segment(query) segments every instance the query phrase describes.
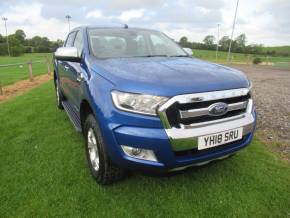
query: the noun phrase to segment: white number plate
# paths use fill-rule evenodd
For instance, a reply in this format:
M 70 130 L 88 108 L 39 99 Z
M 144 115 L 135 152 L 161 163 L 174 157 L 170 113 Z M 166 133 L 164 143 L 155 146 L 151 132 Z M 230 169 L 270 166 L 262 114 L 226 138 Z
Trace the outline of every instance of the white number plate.
M 234 129 L 226 131 L 213 134 L 209 135 L 202 136 L 198 137 L 198 150 L 201 150 L 209 148 L 218 146 L 224 144 L 242 139 L 243 135 L 243 128 L 236 128 L 238 129 Z

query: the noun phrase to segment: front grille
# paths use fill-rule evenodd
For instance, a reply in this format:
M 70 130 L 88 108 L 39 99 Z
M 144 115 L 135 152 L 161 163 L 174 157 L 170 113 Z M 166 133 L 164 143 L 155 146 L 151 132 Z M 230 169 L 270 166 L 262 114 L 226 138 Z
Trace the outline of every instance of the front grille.
M 193 102 L 185 103 L 179 103 L 178 101 L 172 104 L 166 109 L 165 113 L 170 126 L 176 128 L 180 128 L 185 125 L 186 126 L 212 121 L 228 118 L 240 115 L 246 113 L 248 101 L 251 97 L 249 92 L 247 95 L 240 96 L 229 98 L 222 98 L 206 101 Z M 208 108 L 213 104 L 218 103 L 218 102 L 222 103 L 226 103 L 229 107 L 229 111 L 227 113 L 220 116 L 213 116 L 208 113 Z

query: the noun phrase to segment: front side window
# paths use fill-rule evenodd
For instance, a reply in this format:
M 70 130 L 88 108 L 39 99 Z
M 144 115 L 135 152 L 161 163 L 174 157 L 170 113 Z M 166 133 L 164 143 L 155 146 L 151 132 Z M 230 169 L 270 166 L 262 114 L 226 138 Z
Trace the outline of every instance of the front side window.
M 72 32 L 68 35 L 65 45 L 65 47 L 72 47 L 73 45 L 74 40 L 76 32 Z
M 80 31 L 78 31 L 74 41 L 74 47 L 76 47 L 81 55 L 82 52 L 83 50 L 83 41 L 82 32 Z
M 141 57 L 164 56 L 187 56 L 187 54 L 174 42 L 166 36 L 160 32 L 147 30 L 125 29 L 99 29 L 89 29 L 89 36 L 90 46 L 91 50 L 95 57 L 100 58 L 113 58 L 136 57 Z

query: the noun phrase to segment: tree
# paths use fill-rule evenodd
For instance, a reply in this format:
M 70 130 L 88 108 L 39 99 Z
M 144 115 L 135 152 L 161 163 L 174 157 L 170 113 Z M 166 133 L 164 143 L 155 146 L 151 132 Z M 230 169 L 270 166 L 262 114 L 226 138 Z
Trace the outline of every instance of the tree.
M 31 40 L 31 45 L 35 47 L 36 47 L 40 46 L 41 42 L 41 37 L 39 36 L 34 36 Z
M 26 35 L 23 30 L 19 29 L 17 31 L 16 29 L 15 36 L 23 45 L 26 37 Z
M 207 35 L 204 39 L 203 41 L 206 46 L 209 47 L 213 46 L 214 45 L 215 37 L 212 35 Z
M 261 54 L 263 51 L 263 45 L 261 44 L 251 44 L 247 46 L 246 45 L 245 51 L 246 53 L 255 54 Z
M 244 34 L 239 35 L 235 40 L 236 50 L 236 52 L 243 52 L 245 51 L 246 43 L 246 35 Z
M 181 38 L 179 41 L 180 46 L 181 44 L 181 47 L 192 48 L 192 43 L 188 41 L 188 38 L 184 36 L 182 37 Z
M 24 51 L 24 46 L 22 45 L 20 40 L 19 40 L 17 35 L 15 34 L 13 34 L 8 36 L 10 49 L 11 55 L 12 56 L 19 56 L 23 55 Z
M 230 39 L 228 36 L 223 36 L 219 42 L 219 44 L 221 48 L 221 50 L 225 51 L 229 49 Z
M 181 37 L 179 42 L 182 44 L 183 43 L 187 43 L 188 42 L 188 38 L 184 36 L 182 37 Z
M 0 34 L 0 43 L 4 43 L 5 42 L 5 38 Z

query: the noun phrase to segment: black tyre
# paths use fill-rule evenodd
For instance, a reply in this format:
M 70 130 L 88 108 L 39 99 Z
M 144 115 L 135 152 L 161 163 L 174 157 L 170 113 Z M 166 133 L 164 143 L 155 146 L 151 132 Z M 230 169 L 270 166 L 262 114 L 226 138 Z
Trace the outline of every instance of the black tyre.
M 89 168 L 92 175 L 98 183 L 104 185 L 112 183 L 123 178 L 124 176 L 124 170 L 121 169 L 113 164 L 105 150 L 103 139 L 100 130 L 99 126 L 94 116 L 91 114 L 87 116 L 84 126 L 84 133 L 86 150 L 86 154 Z
M 57 78 L 55 81 L 55 89 L 56 95 L 57 107 L 62 110 L 63 110 L 63 107 L 62 102 L 64 99 L 61 91 L 59 86 L 59 82 Z

